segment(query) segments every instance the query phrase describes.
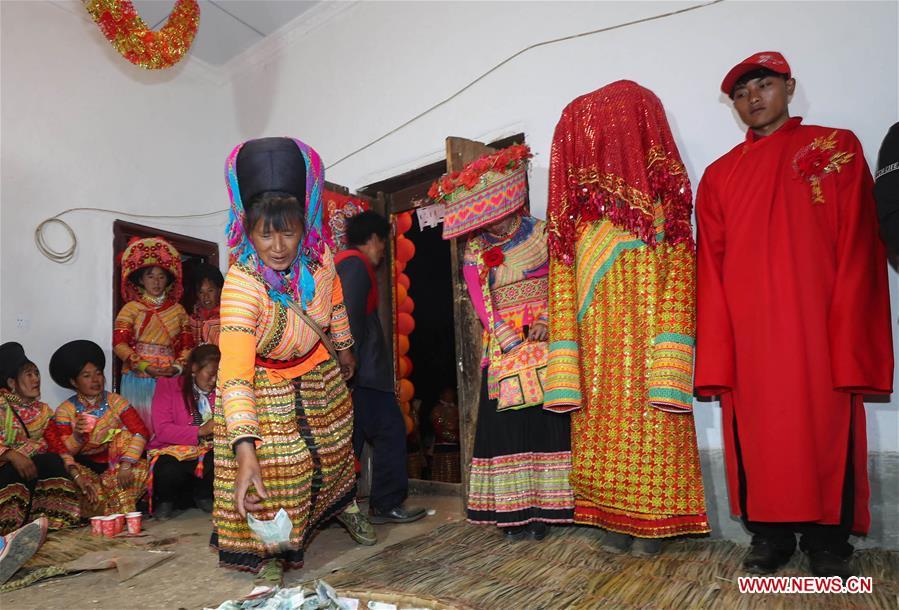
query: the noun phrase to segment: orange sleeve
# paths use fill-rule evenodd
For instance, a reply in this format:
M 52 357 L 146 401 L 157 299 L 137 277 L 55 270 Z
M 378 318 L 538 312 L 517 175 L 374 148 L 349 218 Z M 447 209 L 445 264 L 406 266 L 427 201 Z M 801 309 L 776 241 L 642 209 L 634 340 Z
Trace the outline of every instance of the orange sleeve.
M 262 443 L 256 409 L 256 400 L 254 386 L 256 347 L 255 331 L 260 321 L 263 300 L 269 298 L 257 281 L 237 266 L 232 266 L 227 275 L 221 295 L 221 329 L 219 341 L 221 356 L 218 380 L 218 388 L 225 420 L 229 445 L 242 439 L 250 438 Z

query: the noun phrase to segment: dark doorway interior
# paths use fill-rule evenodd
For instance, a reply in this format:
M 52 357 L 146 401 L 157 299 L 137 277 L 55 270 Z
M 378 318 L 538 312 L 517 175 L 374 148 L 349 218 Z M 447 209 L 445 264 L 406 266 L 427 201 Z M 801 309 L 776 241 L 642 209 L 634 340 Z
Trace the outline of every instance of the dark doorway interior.
M 415 388 L 415 399 L 420 400 L 419 427 L 422 449 L 433 457 L 435 437 L 435 431 L 432 422 L 432 411 L 444 389 L 456 389 L 456 376 L 450 243 L 442 239 L 442 226 L 421 229 L 416 215 L 413 215 L 413 226 L 405 235 L 416 247 L 415 256 L 408 262 L 405 272 L 410 278 L 409 294 L 415 304 L 415 330 L 410 336 L 410 347 L 409 356 L 413 363 L 413 370 L 410 378 Z M 430 480 L 433 460 L 429 459 L 421 477 Z

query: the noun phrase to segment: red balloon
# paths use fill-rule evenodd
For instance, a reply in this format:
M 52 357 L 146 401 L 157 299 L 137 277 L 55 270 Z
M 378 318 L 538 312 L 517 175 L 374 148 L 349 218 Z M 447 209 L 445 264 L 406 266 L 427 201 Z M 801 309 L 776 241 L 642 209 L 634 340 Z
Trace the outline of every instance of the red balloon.
M 413 399 L 414 395 L 414 386 L 410 380 L 406 379 L 401 379 L 399 383 L 399 397 L 401 402 L 409 402 Z
M 407 356 L 404 355 L 399 357 L 399 378 L 406 378 L 410 377 L 413 370 L 413 365 L 411 359 Z
M 407 434 L 407 436 L 413 432 L 414 428 L 414 421 L 408 414 L 403 416 Z
M 395 271 L 397 274 L 401 273 L 405 270 L 406 266 L 406 262 L 403 262 L 396 259 L 394 267 Z
M 406 212 L 396 215 L 396 231 L 397 235 L 401 235 L 405 233 L 411 229 L 413 223 L 412 219 L 411 212 Z
M 411 284 L 410 278 L 404 273 L 398 273 L 396 279 L 397 284 L 404 286 L 408 290 Z
M 400 356 L 405 356 L 409 352 L 410 346 L 410 342 L 408 336 L 404 335 L 398 335 L 397 342 L 397 349 Z
M 402 335 L 409 335 L 415 330 L 415 323 L 413 317 L 407 313 L 397 313 L 397 332 Z
M 401 284 L 396 284 L 396 300 L 397 304 L 403 303 L 407 298 L 407 288 Z
M 403 414 L 409 416 L 407 415 L 411 415 L 411 403 L 405 401 L 400 403 L 400 407 Z
M 396 239 L 396 259 L 401 262 L 406 263 L 414 257 L 415 251 L 415 247 L 412 241 L 404 237 L 401 236 Z
M 412 314 L 414 310 L 415 306 L 414 301 L 411 297 L 407 296 L 407 298 L 401 303 L 397 303 L 397 309 L 398 313 L 403 313 Z

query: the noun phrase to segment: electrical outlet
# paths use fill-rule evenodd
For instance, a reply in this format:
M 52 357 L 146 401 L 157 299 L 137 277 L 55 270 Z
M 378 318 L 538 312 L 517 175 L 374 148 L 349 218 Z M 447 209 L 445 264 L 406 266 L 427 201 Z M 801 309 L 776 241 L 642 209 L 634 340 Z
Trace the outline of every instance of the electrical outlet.
M 30 319 L 24 314 L 18 314 L 16 317 L 16 325 L 17 329 L 24 330 L 28 329 L 30 325 Z

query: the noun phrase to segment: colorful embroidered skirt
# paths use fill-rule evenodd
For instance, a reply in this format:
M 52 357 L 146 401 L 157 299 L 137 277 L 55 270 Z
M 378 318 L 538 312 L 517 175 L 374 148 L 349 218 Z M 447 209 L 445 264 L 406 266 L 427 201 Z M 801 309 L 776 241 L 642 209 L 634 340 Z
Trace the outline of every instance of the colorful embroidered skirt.
M 220 566 L 258 573 L 265 559 L 281 558 L 289 570 L 302 567 L 304 550 L 314 532 L 327 521 L 344 510 L 355 498 L 355 476 L 352 444 L 353 410 L 350 395 L 335 363 L 329 360 L 292 382 L 271 383 L 263 367 L 256 367 L 255 381 L 256 411 L 263 441 L 256 451 L 263 478 L 269 497 L 254 515 L 259 520 L 272 520 L 280 508 L 284 508 L 293 524 L 289 549 L 272 553 L 252 532 L 236 510 L 234 496 L 237 462 L 228 441 L 220 400 L 215 406 L 215 472 L 212 546 L 219 551 Z
M 537 406 L 519 410 L 497 411 L 497 401 L 489 399 L 486 372 L 482 380 L 481 395 L 469 485 L 467 514 L 469 522 L 509 527 L 540 521 L 551 523 L 571 523 L 574 504 L 573 494 L 568 481 L 571 463 L 570 440 L 570 420 L 567 414 L 550 413 Z
M 60 529 L 78 525 L 81 517 L 80 504 L 80 493 L 74 482 L 65 475 L 65 467 L 59 455 L 46 453 L 35 455 L 33 459 L 38 469 L 38 478 L 28 482 L 24 482 L 11 464 L 5 464 L 0 470 L 0 535 L 8 534 L 30 521 L 41 516 L 47 517 L 50 529 Z
M 92 503 L 86 495 L 81 496 L 82 516 L 87 517 L 131 512 L 136 510 L 137 503 L 146 493 L 146 488 L 149 469 L 147 459 L 141 459 L 132 465 L 132 482 L 125 488 L 121 488 L 118 481 L 119 464 L 112 468 L 105 464 L 91 463 L 85 459 L 81 459 L 75 467 L 78 475 L 86 478 L 98 492 L 99 500 Z
M 650 406 L 650 364 L 654 353 L 654 339 L 661 331 L 662 312 L 675 311 L 681 298 L 689 302 L 693 282 L 681 282 L 682 295 L 672 289 L 661 272 L 665 256 L 674 254 L 661 246 L 654 250 L 647 247 L 616 250 L 618 257 L 606 264 L 578 323 L 581 386 L 583 390 L 583 406 L 571 414 L 573 459 L 571 483 L 576 495 L 575 522 L 640 537 L 657 538 L 708 532 L 703 484 L 692 413 L 671 413 Z M 685 326 L 692 326 L 692 310 L 679 313 Z

